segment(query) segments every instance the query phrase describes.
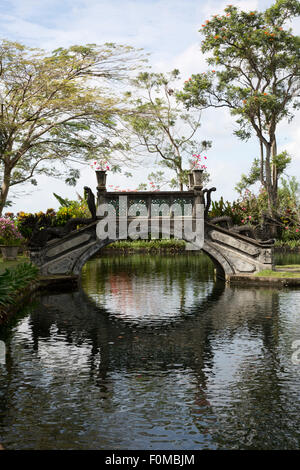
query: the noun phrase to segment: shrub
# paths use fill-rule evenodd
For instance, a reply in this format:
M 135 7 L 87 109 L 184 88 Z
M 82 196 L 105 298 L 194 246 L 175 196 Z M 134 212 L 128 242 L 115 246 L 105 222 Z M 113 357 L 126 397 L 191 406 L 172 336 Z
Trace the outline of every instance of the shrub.
M 28 240 L 32 236 L 33 227 L 38 223 L 41 228 L 44 226 L 56 226 L 56 214 L 54 209 L 48 209 L 45 214 L 41 211 L 35 214 L 22 212 L 22 211 L 17 214 L 17 219 L 16 224 L 20 232 L 24 238 Z
M 80 200 L 82 201 L 70 201 L 69 205 L 67 206 L 61 206 L 57 212 L 56 217 L 56 225 L 58 226 L 65 225 L 66 222 L 72 218 L 87 218 L 91 217 L 87 204 L 85 200 Z
M 38 268 L 30 263 L 24 263 L 19 265 L 13 269 L 6 269 L 4 273 L 0 274 L 0 309 L 4 310 L 4 307 L 15 304 L 18 294 L 30 284 L 33 280 L 37 278 L 38 274 Z
M 52 208 L 47 209 L 46 213 L 41 211 L 34 214 L 30 213 L 20 212 L 17 215 L 17 219 L 16 224 L 20 232 L 25 239 L 29 240 L 32 234 L 33 228 L 37 223 L 41 229 L 45 226 L 50 226 L 55 227 L 64 226 L 69 219 L 74 218 L 88 218 L 91 216 L 86 202 L 82 197 L 80 201 L 71 201 L 61 198 L 61 201 L 67 204 L 66 206 L 60 206 L 57 212 Z
M 267 213 L 268 209 L 268 203 L 266 190 L 262 187 L 257 195 L 246 189 L 245 191 L 238 200 L 231 203 L 227 201 L 225 203 L 222 196 L 220 200 L 221 201 L 213 202 L 209 213 L 209 217 L 232 216 L 233 224 L 240 225 L 244 224 L 256 225 L 261 224 L 263 213 Z M 285 197 L 284 202 L 278 210 L 278 220 L 281 227 L 279 238 L 283 240 L 296 240 L 300 239 L 299 208 L 296 207 L 294 203 L 289 206 L 287 204 L 287 200 Z
M 3 219 L 1 216 L 0 221 L 0 244 L 7 245 L 16 245 L 21 244 L 23 238 L 20 232 L 16 226 L 13 220 L 4 217 Z

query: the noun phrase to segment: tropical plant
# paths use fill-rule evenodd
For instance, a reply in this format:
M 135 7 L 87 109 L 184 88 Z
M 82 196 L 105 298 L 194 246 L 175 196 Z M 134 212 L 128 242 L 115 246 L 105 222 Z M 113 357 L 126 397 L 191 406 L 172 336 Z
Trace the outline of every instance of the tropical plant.
M 61 206 L 58 210 L 56 214 L 55 225 L 58 226 L 63 226 L 66 222 L 72 218 L 87 218 L 91 217 L 87 204 L 85 200 L 81 201 L 70 201 L 70 205 L 69 203 L 68 206 Z
M 268 210 L 268 199 L 266 189 L 261 187 L 257 194 L 247 189 L 243 192 L 237 200 L 231 203 L 227 201 L 225 203 L 222 197 L 219 201 L 212 201 L 211 209 L 209 213 L 209 217 L 231 216 L 233 224 L 238 225 L 246 224 L 249 225 L 258 225 L 262 223 Z M 281 202 L 277 212 L 276 223 L 278 227 L 278 238 L 284 240 L 297 240 L 300 236 L 300 207 L 290 192 L 290 187 L 285 180 L 284 186 L 279 188 Z M 294 178 L 290 183 L 293 188 L 297 187 Z
M 17 226 L 20 233 L 21 233 L 25 240 L 29 240 L 31 236 L 33 231 L 33 227 L 38 226 L 41 228 L 44 226 L 51 226 L 56 227 L 56 212 L 51 208 L 47 209 L 46 213 L 40 211 L 34 214 L 21 211 L 17 214 L 16 226 Z
M 38 268 L 30 263 L 23 263 L 12 269 L 7 269 L 2 273 L 0 275 L 0 319 L 4 312 L 10 305 L 14 305 L 16 302 L 19 294 L 31 284 L 33 280 L 37 278 L 39 272 Z

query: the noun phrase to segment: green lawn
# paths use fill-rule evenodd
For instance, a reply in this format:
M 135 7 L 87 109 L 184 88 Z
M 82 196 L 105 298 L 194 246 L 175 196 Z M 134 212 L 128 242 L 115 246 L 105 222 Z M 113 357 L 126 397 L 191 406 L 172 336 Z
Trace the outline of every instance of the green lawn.
M 255 276 L 261 277 L 265 277 L 284 278 L 299 278 L 300 280 L 300 272 L 286 271 L 277 271 L 269 270 L 265 269 L 267 270 L 263 270 L 255 274 Z
M 30 262 L 29 258 L 27 256 L 21 255 L 17 257 L 18 258 L 14 261 L 4 261 L 2 257 L 0 257 L 0 273 L 4 271 L 5 271 L 6 268 L 11 268 L 15 267 L 19 264 L 25 263 L 26 262 Z
M 287 268 L 300 269 L 300 265 L 298 264 L 292 264 L 290 265 L 277 265 L 276 264 L 275 269 L 282 269 Z

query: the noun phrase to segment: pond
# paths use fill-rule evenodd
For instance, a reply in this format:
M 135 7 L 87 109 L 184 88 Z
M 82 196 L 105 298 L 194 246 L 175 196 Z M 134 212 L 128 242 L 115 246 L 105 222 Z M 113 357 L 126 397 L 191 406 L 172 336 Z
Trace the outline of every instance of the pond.
M 300 409 L 300 366 L 294 343 L 300 340 L 300 289 L 230 287 L 221 282 L 215 282 L 213 264 L 204 254 L 189 253 L 180 255 L 106 255 L 90 260 L 83 269 L 81 289 L 71 292 L 41 294 L 10 325 L 0 328 L 0 338 L 6 345 L 6 362 L 0 365 L 0 442 L 6 449 L 153 449 L 157 450 L 234 449 L 300 449 L 299 419 Z M 300 264 L 298 255 L 288 261 Z M 277 264 L 285 262 L 281 256 Z

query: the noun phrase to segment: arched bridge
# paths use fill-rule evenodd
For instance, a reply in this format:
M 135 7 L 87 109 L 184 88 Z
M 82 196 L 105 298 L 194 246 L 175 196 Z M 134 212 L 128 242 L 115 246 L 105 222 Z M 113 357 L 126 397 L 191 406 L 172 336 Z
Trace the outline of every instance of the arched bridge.
M 221 221 L 226 222 L 226 217 L 212 220 L 208 219 L 208 211 L 210 203 L 210 192 L 216 188 L 210 190 L 202 189 L 200 176 L 195 170 L 192 175 L 189 191 L 115 192 L 107 192 L 105 186 L 105 173 L 98 175 L 98 196 L 97 211 L 90 189 L 88 200 L 90 210 L 92 215 L 91 219 L 74 219 L 68 230 L 60 229 L 46 229 L 53 239 L 47 236 L 41 243 L 38 239 L 32 241 L 30 251 L 31 261 L 39 267 L 41 276 L 66 275 L 74 275 L 80 277 L 81 270 L 85 262 L 105 246 L 119 239 L 127 238 L 130 231 L 136 232 L 133 238 L 148 238 L 149 234 L 180 238 L 191 242 L 190 231 L 198 223 L 201 230 L 202 239 L 201 248 L 213 261 L 217 269 L 218 276 L 227 279 L 233 274 L 253 274 L 265 269 L 273 269 L 273 252 L 272 241 L 264 241 L 251 237 L 251 233 L 242 234 L 228 223 L 220 227 Z M 99 233 L 107 228 L 108 221 L 112 221 L 112 226 L 106 237 L 99 238 Z M 74 229 L 74 223 L 85 224 L 84 228 Z M 199 248 L 197 244 L 193 246 L 189 243 L 188 249 Z M 196 207 L 204 208 L 201 213 Z M 109 207 L 113 209 L 109 216 Z M 115 224 L 112 220 L 115 215 Z M 185 230 L 188 225 L 189 231 Z

